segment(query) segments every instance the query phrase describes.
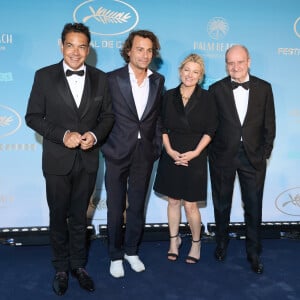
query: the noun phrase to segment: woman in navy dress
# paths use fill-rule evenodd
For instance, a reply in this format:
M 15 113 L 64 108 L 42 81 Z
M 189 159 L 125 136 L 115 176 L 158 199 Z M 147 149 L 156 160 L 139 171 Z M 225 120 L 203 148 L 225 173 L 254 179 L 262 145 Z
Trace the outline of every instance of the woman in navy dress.
M 198 205 L 198 201 L 206 200 L 207 192 L 207 146 L 210 142 L 214 134 L 216 125 L 214 115 L 214 107 L 208 92 L 200 87 L 200 83 L 202 82 L 205 70 L 203 59 L 198 54 L 190 54 L 181 64 L 179 68 L 179 72 L 181 83 L 176 88 L 168 90 L 164 97 L 162 113 L 163 129 L 163 140 L 164 148 L 159 162 L 154 185 L 154 190 L 158 193 L 168 196 L 168 207 L 167 211 L 170 237 L 170 247 L 168 253 L 168 259 L 172 261 L 176 261 L 178 257 L 178 251 L 181 244 L 181 239 L 179 235 L 179 225 L 181 221 L 181 203 L 183 203 L 187 220 L 189 224 L 192 236 L 192 242 L 190 250 L 186 260 L 187 263 L 197 263 L 200 258 L 201 243 L 200 239 L 201 229 L 201 217 Z

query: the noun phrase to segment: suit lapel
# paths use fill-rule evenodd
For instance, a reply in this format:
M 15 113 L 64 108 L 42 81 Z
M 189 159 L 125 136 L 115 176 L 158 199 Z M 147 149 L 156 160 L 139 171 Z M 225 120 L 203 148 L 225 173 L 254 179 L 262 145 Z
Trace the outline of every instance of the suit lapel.
M 76 103 L 73 96 L 67 80 L 64 73 L 62 64 L 63 63 L 59 64 L 59 69 L 57 78 L 58 84 L 57 82 L 57 87 L 58 91 L 62 98 L 68 106 L 72 109 L 82 118 L 87 112 L 89 108 L 89 102 L 91 90 L 91 75 L 89 71 L 88 66 L 86 68 L 86 75 L 84 87 L 82 97 L 79 108 L 77 108 Z
M 238 114 L 237 108 L 235 102 L 234 96 L 231 84 L 231 78 L 228 76 L 225 81 L 224 83 L 226 86 L 226 90 L 228 93 L 229 94 L 224 96 L 227 98 L 228 98 L 228 108 L 231 112 L 231 114 L 234 118 L 234 119 L 237 123 L 241 124 Z
M 88 67 L 86 67 L 86 74 L 84 87 L 82 97 L 79 108 L 79 114 L 82 119 L 84 116 L 88 111 L 90 104 L 89 99 L 91 99 L 90 95 L 91 93 L 91 75 L 88 69 Z
M 117 81 L 121 92 L 128 106 L 134 115 L 138 116 L 135 104 L 131 87 L 130 79 L 128 70 L 128 66 L 125 66 L 121 71 L 118 77 L 117 76 Z
M 149 93 L 147 103 L 141 119 L 143 120 L 147 115 L 150 111 L 154 104 L 157 97 L 157 93 L 159 84 L 159 77 L 154 73 L 149 76 Z
M 256 79 L 254 77 L 250 76 L 250 82 L 249 95 L 247 111 L 245 117 L 244 124 L 246 123 L 251 115 L 255 114 L 256 109 L 258 104 L 256 102 L 257 97 L 256 96 L 258 88 Z
M 186 105 L 185 109 L 185 113 L 188 114 L 189 114 L 190 111 L 193 111 L 194 108 L 197 104 L 197 98 L 198 100 L 201 96 L 201 88 L 197 85 L 188 102 Z
M 57 90 L 63 100 L 66 104 L 68 106 L 73 109 L 77 108 L 76 107 L 76 105 L 72 95 L 72 93 L 67 80 L 65 76 L 62 63 L 60 63 L 59 65 L 58 63 L 57 82 Z
M 184 107 L 182 101 L 180 90 L 180 85 L 176 88 L 175 92 L 175 96 L 172 101 L 180 119 L 179 121 L 186 125 L 187 126 L 189 126 L 186 116 L 185 108 Z

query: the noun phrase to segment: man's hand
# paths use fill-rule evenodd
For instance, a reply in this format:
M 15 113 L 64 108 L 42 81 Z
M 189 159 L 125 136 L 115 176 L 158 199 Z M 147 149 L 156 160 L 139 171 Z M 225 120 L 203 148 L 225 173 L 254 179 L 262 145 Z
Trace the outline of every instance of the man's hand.
M 68 132 L 65 134 L 64 141 L 64 145 L 69 148 L 74 148 L 78 147 L 81 143 L 82 137 L 78 132 Z
M 87 150 L 93 147 L 93 146 L 95 142 L 94 136 L 89 132 L 84 133 L 81 137 L 81 139 L 80 148 L 83 150 Z

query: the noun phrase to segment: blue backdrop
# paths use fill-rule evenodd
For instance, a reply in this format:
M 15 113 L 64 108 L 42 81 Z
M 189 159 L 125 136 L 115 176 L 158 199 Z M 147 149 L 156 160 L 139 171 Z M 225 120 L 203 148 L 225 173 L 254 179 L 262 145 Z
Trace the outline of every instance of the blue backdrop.
M 44 226 L 48 225 L 48 211 L 45 195 L 45 186 L 41 168 L 41 138 L 25 125 L 24 117 L 34 74 L 38 68 L 58 62 L 62 57 L 59 46 L 60 33 L 66 22 L 84 22 L 92 32 L 92 50 L 88 62 L 107 72 L 124 64 L 119 52 L 122 43 L 131 29 L 149 29 L 157 34 L 161 43 L 161 63 L 157 70 L 166 77 L 166 89 L 172 88 L 178 84 L 178 67 L 183 58 L 193 51 L 203 56 L 206 66 L 205 89 L 213 82 L 226 76 L 224 60 L 225 51 L 230 45 L 238 43 L 245 44 L 249 49 L 252 61 L 251 73 L 272 83 L 275 100 L 277 125 L 277 135 L 273 153 L 268 166 L 264 198 L 263 221 L 294 221 L 300 219 L 300 184 L 299 180 L 300 136 L 299 80 L 300 76 L 300 2 L 296 0 L 255 0 L 244 2 L 233 0 L 224 1 L 182 0 L 163 1 L 159 0 L 144 1 L 132 0 L 57 0 L 47 1 L 31 0 L 23 1 L 0 1 L 0 179 L 0 227 Z M 104 165 L 102 163 L 99 170 L 94 202 L 96 206 L 93 222 L 96 224 L 106 224 L 106 197 L 102 179 Z M 166 201 L 156 196 L 150 186 L 147 213 L 147 223 L 166 222 Z M 243 217 L 238 183 L 233 198 L 232 221 L 242 221 Z M 207 204 L 201 208 L 203 223 L 213 222 L 213 209 L 209 185 Z

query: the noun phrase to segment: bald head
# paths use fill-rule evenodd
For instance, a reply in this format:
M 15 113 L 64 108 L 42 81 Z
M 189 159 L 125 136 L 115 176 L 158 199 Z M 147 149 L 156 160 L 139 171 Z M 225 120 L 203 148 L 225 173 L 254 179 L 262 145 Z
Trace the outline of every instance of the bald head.
M 230 75 L 232 79 L 238 82 L 242 82 L 246 81 L 249 72 L 250 64 L 250 58 L 248 50 L 245 46 L 241 45 L 234 45 L 227 50 L 225 56 L 227 71 L 229 75 Z

